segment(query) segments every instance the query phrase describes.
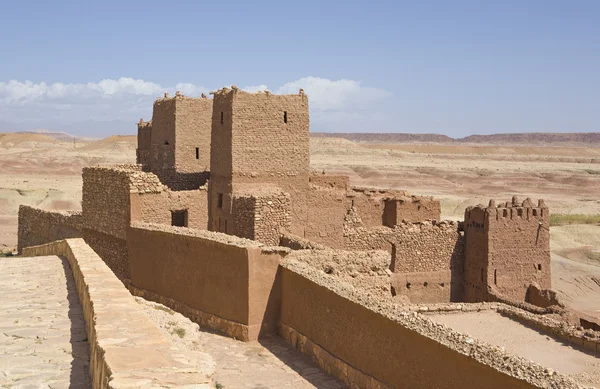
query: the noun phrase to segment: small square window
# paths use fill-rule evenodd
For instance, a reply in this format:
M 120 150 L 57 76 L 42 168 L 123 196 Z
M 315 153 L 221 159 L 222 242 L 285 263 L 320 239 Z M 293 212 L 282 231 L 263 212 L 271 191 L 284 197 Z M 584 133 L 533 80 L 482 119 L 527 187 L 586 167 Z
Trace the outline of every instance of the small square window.
M 196 159 L 199 159 L 199 148 L 197 147 L 196 146 L 195 151 Z
M 175 211 L 171 211 L 172 216 L 171 221 L 171 225 L 174 226 L 183 227 L 187 227 L 188 223 L 188 211 L 186 210 L 177 210 Z
M 287 125 L 288 120 L 287 111 L 284 111 L 284 123 L 286 123 Z
M 218 193 L 218 208 L 221 209 L 223 208 L 223 195 L 222 193 Z

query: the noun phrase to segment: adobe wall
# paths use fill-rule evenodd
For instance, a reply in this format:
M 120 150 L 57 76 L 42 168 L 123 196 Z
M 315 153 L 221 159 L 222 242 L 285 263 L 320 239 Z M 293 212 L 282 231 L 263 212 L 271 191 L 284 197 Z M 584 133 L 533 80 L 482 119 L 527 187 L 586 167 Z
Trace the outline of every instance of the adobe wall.
M 137 140 L 136 159 L 136 164 L 148 164 L 151 162 L 152 144 L 151 138 L 152 132 L 152 122 L 145 122 L 142 118 L 138 124 Z
M 403 197 L 386 200 L 383 218 L 383 224 L 389 227 L 406 222 L 416 222 L 428 220 L 440 220 L 441 214 L 441 210 L 440 201 L 429 197 L 414 196 L 408 197 Z
M 340 249 L 344 248 L 344 233 L 343 229 L 346 210 L 346 191 L 312 186 L 308 193 L 307 202 L 309 206 L 307 210 L 307 223 L 303 237 L 309 240 L 326 245 L 333 248 Z
M 466 288 L 473 289 L 466 294 L 468 301 L 481 301 L 487 298 L 486 294 L 492 290 L 506 298 L 518 301 L 525 301 L 529 286 L 534 282 L 542 289 L 551 289 L 549 211 L 542 199 L 536 207 L 529 198 L 522 203 L 514 196 L 513 201 L 497 205 L 491 200 L 488 207 L 480 206 L 467 208 L 465 212 L 465 234 L 467 238 L 467 247 L 465 265 Z
M 278 246 L 281 233 L 289 228 L 291 224 L 290 203 L 290 196 L 279 188 L 262 186 L 249 186 L 239 185 L 235 188 L 232 209 L 232 228 L 230 232 L 233 235 L 257 241 L 272 246 Z
M 546 371 L 540 366 L 528 361 L 508 355 L 504 359 L 498 349 L 473 339 L 467 342 L 467 336 L 458 333 L 449 328 L 432 322 L 416 313 L 395 310 L 393 302 L 384 302 L 303 264 L 287 260 L 282 263 L 282 305 L 280 335 L 302 352 L 309 355 L 324 370 L 342 380 L 350 387 L 416 388 L 519 388 L 550 387 L 573 388 L 578 387 L 572 380 L 559 374 Z
M 200 98 L 192 98 L 186 97 L 177 92 L 175 97 L 169 99 L 168 94 L 154 102 L 152 120 L 148 124 L 141 119 L 138 125 L 138 163 L 144 164 L 144 170 L 155 173 L 163 183 L 173 190 L 192 190 L 204 185 L 209 177 L 211 133 L 212 101 L 204 96 Z
M 188 227 L 198 229 L 208 229 L 208 197 L 207 188 L 205 187 L 196 190 L 182 191 L 175 191 L 165 190 L 158 192 L 148 192 L 142 191 L 131 195 L 131 221 L 171 225 L 172 219 L 172 211 L 188 210 Z
M 191 98 L 179 95 L 174 98 L 176 105 L 176 132 L 175 155 L 175 167 L 177 172 L 182 173 L 191 173 L 203 171 L 210 171 L 210 156 L 211 130 L 213 103 L 212 99 L 203 98 Z M 196 155 L 196 147 L 199 151 Z
M 68 238 L 78 238 L 82 237 L 83 220 L 80 212 L 64 212 L 48 211 L 23 205 L 19 206 L 18 221 L 18 251 L 20 252 L 26 247 L 35 246 L 51 242 Z
M 174 98 L 158 98 L 153 105 L 152 125 L 151 148 L 151 154 L 149 166 L 152 171 L 174 168 L 175 164 L 175 157 L 176 135 L 175 131 L 176 119 L 176 104 Z
M 160 301 L 177 309 L 183 307 L 183 313 L 205 325 L 244 340 L 258 339 L 259 334 L 275 332 L 279 308 L 279 288 L 277 273 L 281 253 L 276 250 L 265 250 L 260 243 L 219 233 L 151 224 L 135 223 L 129 230 L 127 241 L 131 267 L 131 285 L 143 293 L 147 291 L 150 297 L 165 298 Z
M 531 202 L 526 200 L 523 204 L 514 204 L 509 208 L 505 207 L 490 211 L 488 281 L 496 289 L 506 297 L 524 301 L 530 284 L 537 283 L 541 289 L 551 289 L 550 236 L 550 216 L 548 208 L 541 202 L 536 208 Z
M 268 93 L 249 93 L 236 89 L 224 88 L 214 93 L 211 143 L 211 179 L 209 185 L 211 228 L 218 224 L 217 219 L 221 219 L 221 225 L 226 220 L 231 225 L 231 197 L 232 184 L 272 184 L 280 188 L 291 196 L 292 233 L 303 236 L 307 210 L 306 196 L 309 178 L 309 124 L 308 99 L 303 93 L 296 95 L 276 95 Z M 224 209 L 218 209 L 217 202 L 218 192 L 227 197 Z

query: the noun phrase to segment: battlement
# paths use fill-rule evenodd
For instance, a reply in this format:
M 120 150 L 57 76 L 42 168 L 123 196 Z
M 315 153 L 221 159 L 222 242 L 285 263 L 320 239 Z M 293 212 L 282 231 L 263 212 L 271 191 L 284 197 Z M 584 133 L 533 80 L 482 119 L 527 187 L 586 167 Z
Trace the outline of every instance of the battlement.
M 149 129 L 151 130 L 152 126 L 152 120 L 146 122 L 142 117 L 138 123 L 138 130 Z
M 543 199 L 538 200 L 537 207 L 531 198 L 527 198 L 521 203 L 515 195 L 510 202 L 502 202 L 497 205 L 495 200 L 490 200 L 488 206 L 481 205 L 467 207 L 465 211 L 465 225 L 469 228 L 483 228 L 491 223 L 500 221 L 513 220 L 531 220 L 537 223 L 542 224 L 549 222 L 549 209 Z
M 256 92 L 248 92 L 240 89 L 236 86 L 232 84 L 231 88 L 226 87 L 210 92 L 210 94 L 216 97 L 220 97 L 232 95 L 260 96 L 263 97 L 276 97 L 295 96 L 299 96 L 307 99 L 303 89 L 299 89 L 298 94 L 273 94 L 268 90 L 260 90 Z
M 158 97 L 154 102 L 155 105 L 158 104 L 165 102 L 169 102 L 185 100 L 197 100 L 208 99 L 208 96 L 204 93 L 201 94 L 201 97 L 192 97 L 183 95 L 180 91 L 177 91 L 175 95 L 176 96 L 169 96 L 169 93 L 165 92 L 163 96 L 164 97 Z

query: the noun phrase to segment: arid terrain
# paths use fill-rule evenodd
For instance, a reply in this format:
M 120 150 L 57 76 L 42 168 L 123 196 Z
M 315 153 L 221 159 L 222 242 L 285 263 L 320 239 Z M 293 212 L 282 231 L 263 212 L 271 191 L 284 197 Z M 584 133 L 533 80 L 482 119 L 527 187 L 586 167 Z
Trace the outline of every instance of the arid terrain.
M 552 213 L 572 215 L 600 215 L 600 144 L 595 137 L 565 138 L 536 134 L 527 138 L 501 136 L 455 140 L 443 136 L 419 137 L 403 137 L 404 143 L 393 137 L 345 136 L 354 140 L 317 135 L 311 138 L 311 164 L 314 170 L 349 175 L 353 185 L 405 189 L 420 195 L 431 195 L 441 199 L 443 218 L 461 220 L 466 206 L 487 202 L 490 198 L 509 200 L 512 195 L 546 199 Z M 31 133 L 0 133 L 0 251 L 14 250 L 17 238 L 17 215 L 19 203 L 55 210 L 81 209 L 81 167 L 99 163 L 131 163 L 135 161 L 136 138 L 132 136 L 113 136 L 99 141 L 83 140 L 69 141 L 62 137 Z M 600 315 L 600 227 L 596 224 L 578 225 L 551 226 L 553 261 L 553 286 L 571 306 L 591 314 Z

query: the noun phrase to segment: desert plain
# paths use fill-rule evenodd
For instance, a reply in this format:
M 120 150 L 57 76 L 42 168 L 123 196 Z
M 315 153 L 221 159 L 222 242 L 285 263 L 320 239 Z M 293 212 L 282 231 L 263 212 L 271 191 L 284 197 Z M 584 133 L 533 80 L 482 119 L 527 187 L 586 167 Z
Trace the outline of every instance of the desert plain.
M 545 199 L 553 215 L 564 215 L 564 219 L 555 221 L 551 227 L 553 287 L 570 307 L 600 317 L 600 226 L 597 221 L 600 214 L 600 142 L 584 142 L 567 138 L 558 142 L 549 142 L 531 137 L 525 140 L 514 137 L 490 138 L 487 142 L 450 141 L 434 138 L 430 141 L 401 141 L 384 137 L 341 136 L 334 134 L 315 134 L 311 139 L 311 166 L 315 171 L 348 175 L 352 185 L 409 190 L 412 194 L 433 196 L 441 200 L 443 219 L 462 220 L 466 206 L 487 203 L 492 197 L 498 201 L 507 201 L 513 196 Z M 0 251 L 6 253 L 16 249 L 19 204 L 24 204 L 51 210 L 81 210 L 81 168 L 101 163 L 135 163 L 136 136 L 113 136 L 99 140 L 79 139 L 40 133 L 0 133 Z M 577 224 L 582 217 L 576 215 L 586 215 L 590 217 L 586 224 Z

